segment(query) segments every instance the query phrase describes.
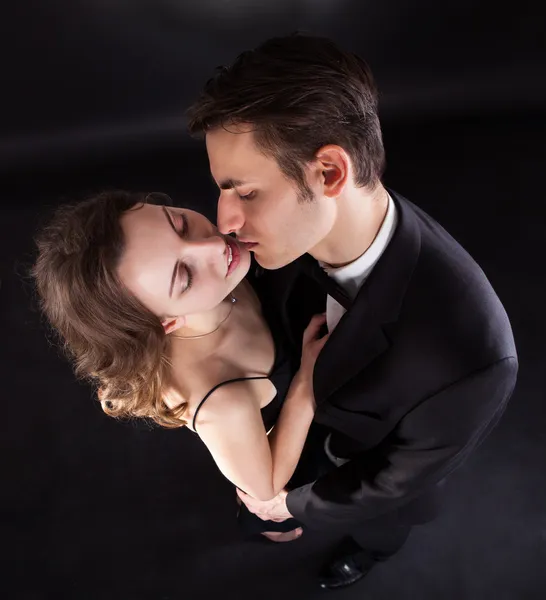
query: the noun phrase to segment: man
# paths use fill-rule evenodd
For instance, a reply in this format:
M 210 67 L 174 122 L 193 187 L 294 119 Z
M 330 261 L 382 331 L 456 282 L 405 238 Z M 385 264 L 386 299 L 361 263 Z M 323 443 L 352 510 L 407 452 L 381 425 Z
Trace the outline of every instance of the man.
M 312 314 L 326 310 L 330 336 L 315 365 L 314 388 L 317 405 L 315 420 L 325 433 L 323 444 L 332 468 L 313 477 L 311 482 L 262 503 L 240 494 L 250 510 L 263 518 L 282 520 L 294 515 L 305 527 L 337 531 L 347 537 L 332 561 L 320 572 L 321 587 L 333 589 L 356 582 L 378 561 L 387 559 L 405 543 L 412 525 L 432 519 L 438 510 L 441 487 L 446 477 L 468 457 L 499 419 L 514 388 L 518 365 L 510 324 L 501 303 L 478 265 L 438 223 L 403 197 L 381 184 L 385 158 L 377 109 L 377 95 L 369 69 L 362 60 L 323 38 L 294 35 L 267 41 L 253 51 L 245 52 L 208 82 L 200 98 L 190 110 L 190 132 L 205 135 L 212 174 L 220 189 L 217 226 L 225 234 L 234 234 L 253 251 L 256 260 L 266 271 L 262 278 L 271 299 L 276 302 L 295 346 Z

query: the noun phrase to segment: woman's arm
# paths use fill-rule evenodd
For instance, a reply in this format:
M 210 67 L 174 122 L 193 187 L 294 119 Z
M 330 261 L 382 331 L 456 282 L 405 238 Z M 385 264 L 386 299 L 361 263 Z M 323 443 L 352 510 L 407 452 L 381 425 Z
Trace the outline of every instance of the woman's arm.
M 297 376 L 292 382 L 286 399 L 284 403 L 277 423 L 269 436 L 269 441 L 273 466 L 273 474 L 272 479 L 273 493 L 271 497 L 276 496 L 286 485 L 294 473 L 302 452 L 315 412 L 315 407 L 313 391 Z
M 313 403 L 300 379 L 296 378 L 292 383 L 276 426 L 268 439 L 259 408 L 260 396 L 272 389 L 269 381 L 233 383 L 220 388 L 207 400 L 207 404 L 199 413 L 196 423 L 196 430 L 211 453 L 221 472 L 239 488 L 257 499 L 266 500 L 275 496 L 286 484 L 292 475 L 299 460 L 314 413 Z
M 284 487 L 293 474 L 300 457 L 314 415 L 315 405 L 312 387 L 312 375 L 314 363 L 327 338 L 315 339 L 325 318 L 314 317 L 305 333 L 301 367 L 293 380 L 276 425 L 268 441 L 259 408 L 261 395 L 270 390 L 271 383 L 266 380 L 236 382 L 219 388 L 207 401 L 196 421 L 196 429 L 209 450 L 222 473 L 238 487 L 257 499 L 266 500 L 276 496 Z

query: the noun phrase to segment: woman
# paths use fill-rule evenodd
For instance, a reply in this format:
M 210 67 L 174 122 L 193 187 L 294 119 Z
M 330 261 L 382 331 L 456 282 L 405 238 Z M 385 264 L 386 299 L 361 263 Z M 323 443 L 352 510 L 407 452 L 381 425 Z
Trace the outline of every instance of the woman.
M 296 468 L 315 410 L 311 379 L 315 360 L 326 339 L 317 337 L 325 316 L 315 316 L 304 334 L 301 365 L 294 377 L 274 315 L 262 307 L 246 276 L 251 264 L 250 252 L 233 238 L 221 235 L 208 219 L 196 211 L 171 207 L 170 199 L 162 194 L 143 195 L 120 191 L 101 194 L 76 205 L 61 207 L 37 238 L 38 258 L 33 271 L 43 311 L 60 335 L 75 364 L 76 374 L 96 381 L 103 410 L 113 417 L 144 417 L 166 427 L 187 427 L 198 434 L 207 446 L 221 472 L 238 487 L 258 499 L 270 499 L 286 486 Z M 247 531 L 259 531 L 274 541 L 288 541 L 302 533 L 293 519 L 280 524 L 260 521 L 241 507 L 241 521 Z

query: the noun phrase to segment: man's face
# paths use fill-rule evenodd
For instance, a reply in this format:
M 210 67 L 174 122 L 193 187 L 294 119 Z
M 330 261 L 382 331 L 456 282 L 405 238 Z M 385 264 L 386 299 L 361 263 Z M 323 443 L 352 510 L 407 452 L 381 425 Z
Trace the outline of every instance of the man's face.
M 253 251 L 259 264 L 267 269 L 278 269 L 288 264 L 312 249 L 328 234 L 334 224 L 336 207 L 335 202 L 323 195 L 321 172 L 313 162 L 306 169 L 306 177 L 314 197 L 311 201 L 299 201 L 299 187 L 282 173 L 276 160 L 263 154 L 255 145 L 254 136 L 250 126 L 234 126 L 230 131 L 220 128 L 207 132 L 206 143 L 212 175 L 220 189 L 218 204 L 218 228 L 223 234 L 235 233 L 240 241 Z

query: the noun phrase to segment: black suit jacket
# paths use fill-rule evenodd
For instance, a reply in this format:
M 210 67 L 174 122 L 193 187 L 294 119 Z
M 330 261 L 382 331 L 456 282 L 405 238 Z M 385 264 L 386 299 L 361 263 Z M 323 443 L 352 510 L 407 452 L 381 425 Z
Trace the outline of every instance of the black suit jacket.
M 307 527 L 349 529 L 368 519 L 425 503 L 437 484 L 458 467 L 498 421 L 514 388 L 518 367 L 517 356 L 509 320 L 501 303 L 484 274 L 467 252 L 432 218 L 395 192 L 390 191 L 398 211 L 398 224 L 391 241 L 353 303 L 330 336 L 317 361 L 314 373 L 314 389 L 317 405 L 315 420 L 331 430 L 333 453 L 352 459 L 313 482 L 288 492 L 288 510 Z M 313 314 L 324 311 L 325 295 L 296 262 L 282 269 L 262 274 L 262 291 L 280 312 L 296 352 L 300 351 L 302 332 Z

